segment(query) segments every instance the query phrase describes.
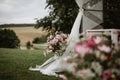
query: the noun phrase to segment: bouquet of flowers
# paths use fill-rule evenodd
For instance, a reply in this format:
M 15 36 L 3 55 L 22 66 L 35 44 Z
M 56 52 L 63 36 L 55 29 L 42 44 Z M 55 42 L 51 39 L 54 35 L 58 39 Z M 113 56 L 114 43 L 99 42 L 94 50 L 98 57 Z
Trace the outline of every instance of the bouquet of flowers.
M 61 32 L 58 32 L 58 31 L 54 33 L 49 35 L 47 38 L 47 44 L 48 44 L 47 48 L 45 52 L 46 52 L 46 54 L 54 53 L 58 55 L 62 55 L 62 54 L 66 47 L 67 39 L 68 35 Z
M 84 37 L 77 43 L 76 44 L 74 48 L 74 54 L 76 54 L 72 57 L 73 56 L 68 56 L 63 60 L 68 64 L 72 64 L 70 65 L 68 70 L 66 70 L 67 72 L 68 73 L 72 75 L 77 79 L 74 80 L 78 79 L 79 80 L 120 80 L 120 47 L 119 45 L 117 49 L 113 46 L 115 45 L 112 45 L 110 40 L 105 36 L 95 36 L 92 34 L 90 34 Z M 68 79 L 70 76 L 65 77 L 66 74 L 61 75 L 59 76 L 65 80 L 69 80 Z

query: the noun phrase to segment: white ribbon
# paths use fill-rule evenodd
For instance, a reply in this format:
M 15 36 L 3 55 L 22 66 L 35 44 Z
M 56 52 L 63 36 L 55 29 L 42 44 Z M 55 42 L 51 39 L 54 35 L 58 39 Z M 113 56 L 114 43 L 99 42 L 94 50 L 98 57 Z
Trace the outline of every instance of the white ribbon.
M 70 37 L 69 35 L 68 42 L 70 42 L 72 40 L 78 40 L 79 38 L 79 31 L 82 18 L 84 9 L 82 8 L 83 0 L 76 0 L 77 5 L 78 3 L 79 8 L 79 12 L 75 21 L 71 30 Z M 81 5 L 80 6 L 80 4 L 81 4 Z

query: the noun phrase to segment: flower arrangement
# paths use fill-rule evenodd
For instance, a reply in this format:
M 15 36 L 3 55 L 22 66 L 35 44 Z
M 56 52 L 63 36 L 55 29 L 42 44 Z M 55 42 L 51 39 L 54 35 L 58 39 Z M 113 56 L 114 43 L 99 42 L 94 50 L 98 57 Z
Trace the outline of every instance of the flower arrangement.
M 113 46 L 115 45 L 112 45 L 110 40 L 104 35 L 100 36 L 96 36 L 92 34 L 90 34 L 86 36 L 79 40 L 81 41 L 77 42 L 74 48 L 74 54 L 76 55 L 72 56 L 66 56 L 64 60 L 66 64 L 70 64 L 70 68 L 67 70 L 66 70 L 67 72 L 68 73 L 72 75 L 76 78 L 75 80 L 106 80 L 120 80 L 120 47 L 119 45 L 117 49 Z M 68 80 L 69 77 L 72 77 L 70 76 L 65 77 L 67 76 L 65 76 L 66 74 L 66 73 L 61 76 L 65 75 L 63 76 L 66 78 L 63 78 L 63 80 Z
M 47 44 L 48 44 L 47 48 L 45 52 L 47 52 L 45 54 L 55 53 L 56 54 L 60 56 L 60 54 L 61 56 L 66 47 L 67 39 L 68 35 L 61 32 L 56 31 L 55 33 L 48 35 L 47 40 Z

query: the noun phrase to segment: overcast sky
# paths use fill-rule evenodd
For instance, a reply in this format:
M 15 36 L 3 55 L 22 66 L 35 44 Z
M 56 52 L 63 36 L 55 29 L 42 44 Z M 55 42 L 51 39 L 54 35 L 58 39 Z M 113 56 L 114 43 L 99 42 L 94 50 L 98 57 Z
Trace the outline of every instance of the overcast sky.
M 47 9 L 45 10 L 46 3 L 44 2 L 47 0 L 0 0 L 0 24 L 13 23 L 35 23 L 35 18 L 42 18 L 47 15 L 48 15 L 48 11 Z

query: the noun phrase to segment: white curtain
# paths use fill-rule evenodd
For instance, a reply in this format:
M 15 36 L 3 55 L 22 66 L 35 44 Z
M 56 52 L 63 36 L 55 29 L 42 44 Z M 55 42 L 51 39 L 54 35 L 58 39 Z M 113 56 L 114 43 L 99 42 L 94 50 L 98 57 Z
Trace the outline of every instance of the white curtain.
M 70 35 L 68 39 L 67 45 L 68 45 L 66 49 L 66 50 L 62 56 L 56 56 L 56 55 L 47 60 L 46 62 L 39 66 L 37 66 L 34 68 L 30 67 L 29 70 L 35 71 L 39 71 L 43 74 L 48 75 L 55 75 L 56 76 L 57 75 L 56 72 L 60 72 L 68 68 L 69 64 L 64 63 L 63 59 L 67 56 L 72 56 L 73 55 L 73 51 L 75 43 L 79 40 L 79 30 L 81 22 L 81 21 L 83 14 L 82 6 L 83 4 L 83 0 L 76 0 L 77 3 L 80 8 L 80 10 L 76 19 L 73 25 L 73 27 L 71 31 Z

